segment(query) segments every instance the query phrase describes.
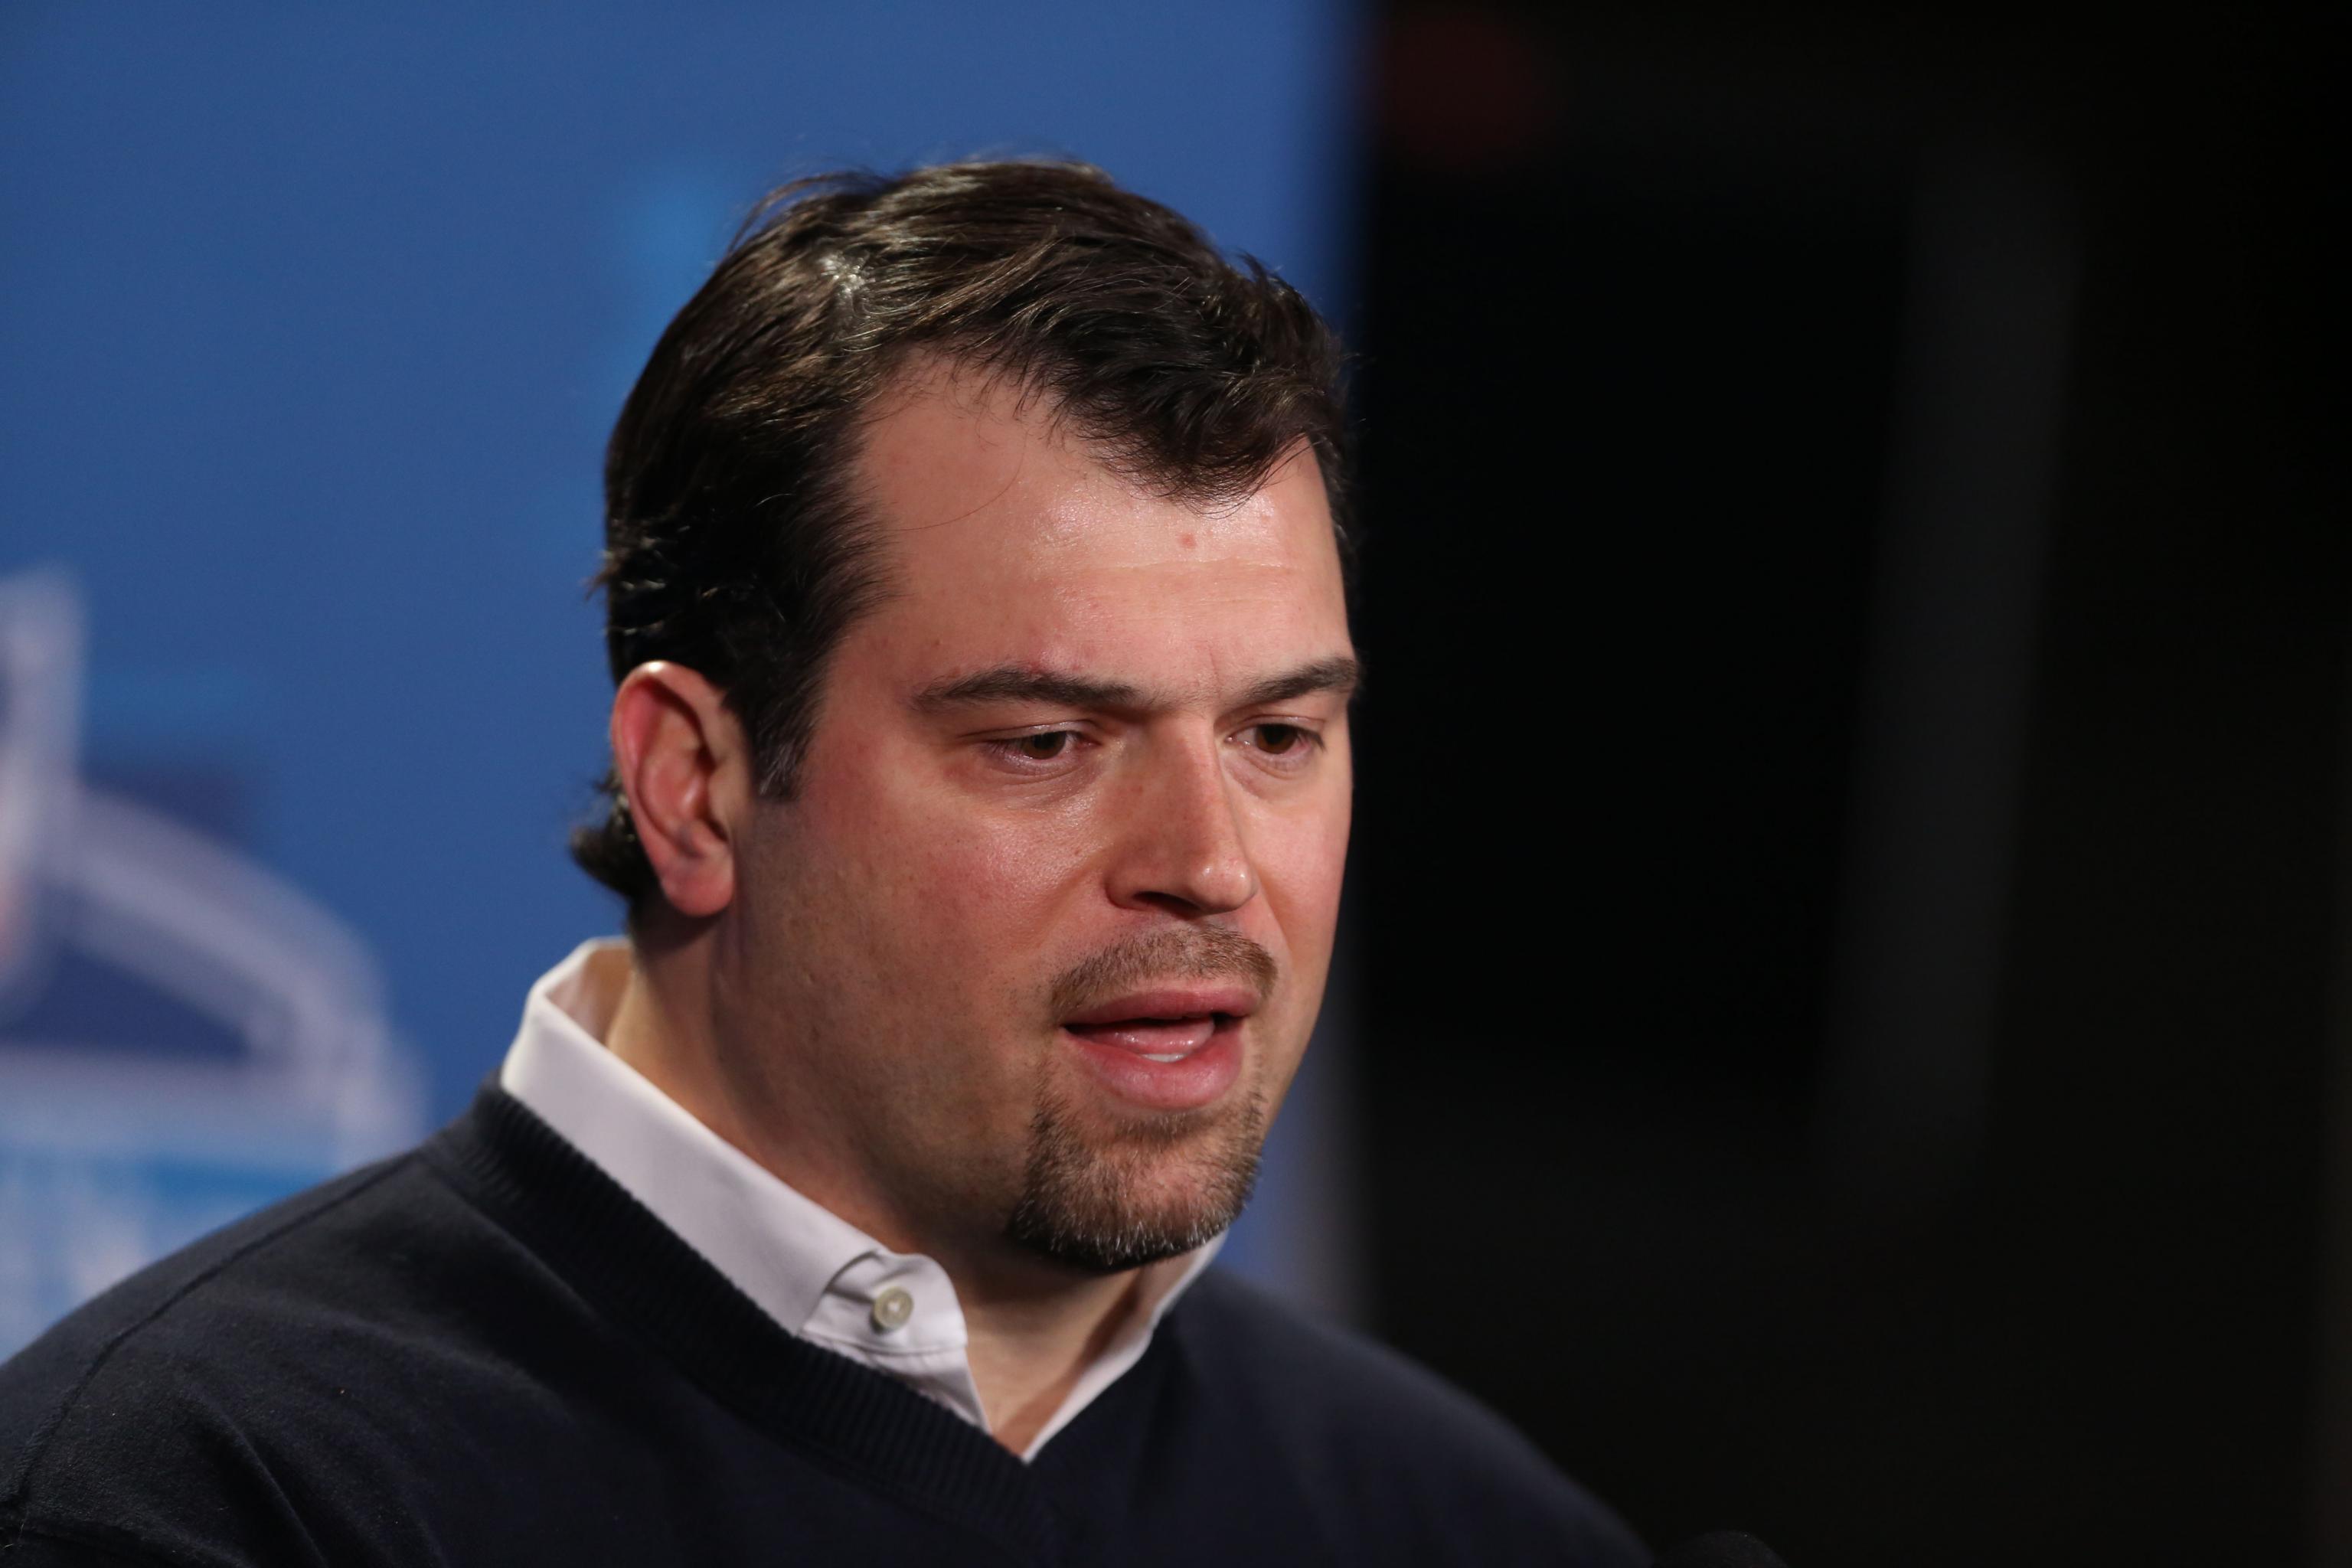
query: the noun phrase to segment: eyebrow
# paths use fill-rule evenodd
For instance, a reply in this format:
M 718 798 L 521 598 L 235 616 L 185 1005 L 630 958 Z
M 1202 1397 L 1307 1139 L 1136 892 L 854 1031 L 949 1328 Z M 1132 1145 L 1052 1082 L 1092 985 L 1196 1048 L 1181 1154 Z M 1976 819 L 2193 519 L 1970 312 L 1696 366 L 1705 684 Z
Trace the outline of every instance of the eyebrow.
M 1138 710 L 1149 707 L 1144 691 L 1132 684 L 1006 664 L 971 675 L 936 682 L 915 695 L 911 705 L 924 712 L 995 702 L 1032 702 L 1054 706 L 1110 710 Z M 1311 662 L 1266 679 L 1246 691 L 1235 707 L 1257 706 L 1324 691 L 1351 694 L 1361 679 L 1360 663 L 1351 657 L 1337 656 Z
M 1286 673 L 1271 678 L 1247 691 L 1237 706 L 1249 707 L 1287 700 L 1319 692 L 1330 692 L 1351 697 L 1360 685 L 1362 675 L 1360 661 L 1351 657 L 1336 656 L 1307 664 Z

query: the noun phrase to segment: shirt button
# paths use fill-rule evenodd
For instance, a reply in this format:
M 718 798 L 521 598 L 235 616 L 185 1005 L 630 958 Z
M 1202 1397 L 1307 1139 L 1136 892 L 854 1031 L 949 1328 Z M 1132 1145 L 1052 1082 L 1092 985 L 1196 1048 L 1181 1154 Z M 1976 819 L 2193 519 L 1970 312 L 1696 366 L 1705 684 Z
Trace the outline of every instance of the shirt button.
M 902 1327 L 910 1320 L 914 1308 L 913 1298 L 908 1290 L 897 1286 L 890 1286 L 877 1294 L 872 1304 L 871 1320 L 879 1331 L 888 1332 Z

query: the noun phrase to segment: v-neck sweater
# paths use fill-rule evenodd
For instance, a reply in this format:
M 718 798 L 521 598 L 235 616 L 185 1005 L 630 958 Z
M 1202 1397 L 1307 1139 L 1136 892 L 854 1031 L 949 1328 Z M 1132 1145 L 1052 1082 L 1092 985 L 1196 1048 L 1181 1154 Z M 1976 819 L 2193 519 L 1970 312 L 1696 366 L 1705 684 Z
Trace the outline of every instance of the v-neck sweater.
M 1303 1317 L 1213 1268 L 1170 1313 L 1148 1352 L 1030 1464 L 897 1381 L 785 1331 L 618 1184 L 510 1096 L 490 1085 L 465 1114 L 415 1152 L 319 1187 L 215 1235 L 105 1292 L 0 1368 L 0 1556 L 11 1564 L 902 1563 L 1543 1563 L 1632 1568 L 1645 1557 L 1626 1529 L 1495 1415 L 1390 1351 Z

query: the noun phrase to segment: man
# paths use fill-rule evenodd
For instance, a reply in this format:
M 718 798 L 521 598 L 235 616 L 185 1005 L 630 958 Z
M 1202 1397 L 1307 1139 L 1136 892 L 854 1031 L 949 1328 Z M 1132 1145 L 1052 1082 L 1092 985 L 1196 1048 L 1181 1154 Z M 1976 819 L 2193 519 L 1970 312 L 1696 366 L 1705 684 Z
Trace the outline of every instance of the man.
M 1635 1563 L 1631 1537 L 1496 1420 L 1420 1371 L 1207 1270 L 1310 1033 L 1328 963 L 1350 815 L 1349 698 L 1357 675 L 1341 575 L 1336 352 L 1306 302 L 1260 269 L 1234 269 L 1185 221 L 1080 166 L 1001 163 L 803 184 L 771 205 L 665 334 L 617 425 L 607 463 L 612 805 L 577 855 L 630 901 L 629 942 L 589 944 L 539 983 L 496 1083 L 425 1147 L 236 1225 L 85 1307 L 0 1373 L 0 1541 L 24 1563 Z M 1495 1282 L 1465 1273 L 1467 1327 Z

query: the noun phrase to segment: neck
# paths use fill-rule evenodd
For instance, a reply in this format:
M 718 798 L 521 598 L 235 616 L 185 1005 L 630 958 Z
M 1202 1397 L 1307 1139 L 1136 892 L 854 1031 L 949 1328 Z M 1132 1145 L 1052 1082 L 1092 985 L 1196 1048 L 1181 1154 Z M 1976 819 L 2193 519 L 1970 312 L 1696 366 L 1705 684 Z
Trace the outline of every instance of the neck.
M 949 1274 L 966 1321 L 969 1364 L 993 1437 L 1012 1452 L 1024 1453 L 1067 1397 L 1086 1367 L 1103 1352 L 1133 1310 L 1141 1276 L 1136 1269 L 1107 1277 L 1077 1274 L 1045 1261 L 1000 1255 L 1001 1247 L 959 1247 L 925 1237 L 857 1184 L 839 1180 L 821 1130 L 789 1127 L 781 1105 L 735 1081 L 723 1067 L 710 1008 L 712 933 L 707 927 L 681 930 L 671 927 L 636 932 L 630 945 L 627 973 L 604 1041 L 609 1050 L 717 1134 L 778 1178 L 895 1251 L 929 1255 Z
M 1141 1278 L 1137 1270 L 1103 1278 L 1075 1279 L 1065 1277 L 1043 1287 L 991 1289 L 984 1276 L 944 1263 L 955 1283 L 967 1324 L 969 1362 L 994 1438 L 1012 1452 L 1023 1454 L 1067 1398 L 1087 1366 L 1101 1355 L 1132 1312 Z

